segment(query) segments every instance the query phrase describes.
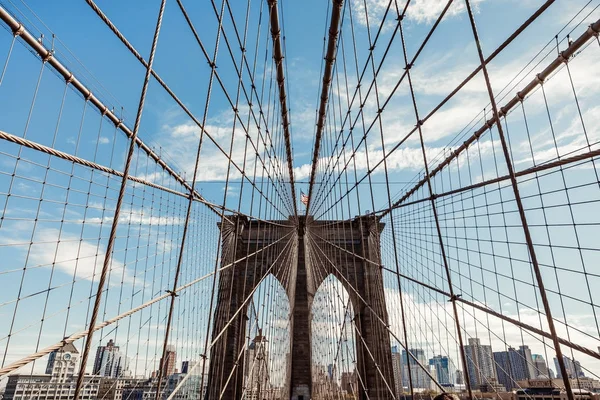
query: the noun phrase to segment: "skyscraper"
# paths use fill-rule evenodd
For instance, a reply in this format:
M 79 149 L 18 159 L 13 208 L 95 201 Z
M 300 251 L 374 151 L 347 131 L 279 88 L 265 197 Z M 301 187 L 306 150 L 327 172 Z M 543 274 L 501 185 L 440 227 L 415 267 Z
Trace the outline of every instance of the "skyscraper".
M 175 373 L 176 361 L 176 351 L 174 345 L 168 345 L 166 349 L 165 361 L 163 363 L 163 359 L 161 356 L 160 363 L 160 368 L 162 368 L 162 376 L 166 378 L 167 377 Z
M 510 360 L 510 352 L 514 348 L 509 348 L 509 351 L 497 352 L 493 352 L 494 363 L 495 363 L 497 374 L 499 384 L 503 385 L 507 390 L 512 390 L 515 385 L 514 379 L 512 376 L 512 370 Z
M 436 380 L 442 385 L 451 383 L 450 373 L 449 366 L 449 358 L 441 355 L 437 355 L 429 360 L 429 365 L 435 367 L 436 375 Z
M 422 388 L 429 389 L 431 386 L 431 380 L 423 368 L 427 368 L 427 361 L 423 349 L 409 349 L 410 353 L 415 357 L 418 362 L 407 354 L 406 350 L 402 350 L 401 363 L 403 367 L 402 380 L 404 384 L 410 388 L 412 382 L 413 388 Z M 409 373 L 409 367 L 410 369 L 410 376 Z
M 464 346 L 464 348 L 469 376 L 469 382 L 472 389 L 477 390 L 482 384 L 486 384 L 491 379 L 497 379 L 496 369 L 493 359 L 492 349 L 490 345 L 481 345 L 479 338 L 469 338 L 469 344 Z
M 249 345 L 246 351 L 245 370 L 245 381 L 244 385 L 246 389 L 246 399 L 262 398 L 264 391 L 268 389 L 269 385 L 269 372 L 268 363 L 269 359 L 267 349 L 267 341 L 266 337 L 262 335 L 262 329 L 259 329 L 258 334 Z
M 403 393 L 402 364 L 401 354 L 398 350 L 398 346 L 392 346 L 391 350 L 392 352 L 391 359 L 392 357 L 392 367 L 395 385 L 395 391 L 397 398 Z
M 521 345 L 517 351 L 520 356 L 520 365 L 523 369 L 522 371 L 526 379 L 535 378 L 537 375 L 534 362 L 533 361 L 532 353 L 527 345 Z
M 569 378 L 585 377 L 581 365 L 579 361 L 573 360 L 563 354 L 564 365 L 565 363 L 565 368 Z M 558 360 L 555 356 L 554 361 L 556 370 L 557 378 L 562 378 L 562 375 L 559 364 Z
M 126 357 L 120 353 L 119 346 L 116 346 L 112 339 L 110 339 L 106 346 L 99 346 L 96 353 L 93 370 L 93 374 L 99 376 L 116 378 L 122 376 L 126 369 Z
M 536 378 L 540 376 L 550 377 L 550 376 L 547 364 L 543 356 L 539 354 L 533 354 L 532 357 L 534 365 L 535 371 L 535 376 L 531 378 Z
M 498 382 L 504 386 L 507 390 L 511 390 L 517 386 L 516 381 L 525 380 L 537 377 L 531 351 L 528 346 L 522 345 L 518 350 L 510 346 L 507 351 L 493 353 L 494 360 L 496 367 Z

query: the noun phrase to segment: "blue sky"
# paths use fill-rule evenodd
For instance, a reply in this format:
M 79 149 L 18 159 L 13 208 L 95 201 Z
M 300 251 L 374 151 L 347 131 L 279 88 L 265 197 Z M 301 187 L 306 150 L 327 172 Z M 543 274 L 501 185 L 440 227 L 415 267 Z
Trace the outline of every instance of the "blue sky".
M 25 265 L 41 265 L 25 273 L 25 293 L 34 293 L 46 287 L 56 264 L 53 286 L 65 284 L 49 297 L 61 321 L 46 323 L 42 343 L 54 343 L 63 335 L 65 301 L 74 287 L 73 299 L 85 299 L 104 249 L 119 179 L 102 176 L 99 186 L 89 185 L 90 173 L 74 166 L 76 180 L 67 178 L 72 165 L 53 160 L 53 168 L 67 174 L 50 171 L 48 179 L 57 186 L 46 188 L 22 178 L 44 176 L 48 157 L 23 151 L 34 163 L 21 164 L 12 191 L 29 197 L 7 203 L 15 218 L 1 226 L 3 270 L 16 270 Z M 83 1 L 64 1 L 59 8 L 49 2 L 28 0 L 29 10 L 19 1 L 1 3 L 10 10 L 20 9 L 31 21 L 25 24 L 33 34 L 45 33 L 44 43 L 50 48 L 52 31 L 61 42 L 56 44 L 57 56 L 107 104 L 119 113 L 123 106 L 125 122 L 132 127 L 145 70 Z M 173 274 L 186 203 L 182 197 L 134 187 L 127 204 L 112 268 L 117 286 L 123 281 L 136 305 L 153 297 Z M 296 181 L 307 182 L 310 169 L 321 68 L 323 39 L 328 18 L 326 1 L 283 1 L 287 76 Z M 27 138 L 117 169 L 122 169 L 126 145 L 123 135 L 84 106 L 84 102 L 70 91 L 66 94 L 60 128 L 52 141 L 65 84 L 47 69 L 43 74 L 34 112 L 27 128 Z M 463 3 L 457 0 L 414 66 L 412 76 L 420 112 L 425 115 L 477 66 L 478 60 Z M 498 102 L 501 106 L 556 56 L 550 42 L 587 1 L 558 1 L 489 65 L 494 93 L 508 96 Z M 192 113 L 202 119 L 210 69 L 174 1 L 167 2 L 154 68 Z M 199 129 L 154 80 L 150 84 L 139 135 L 188 180 L 192 177 Z M 430 166 L 481 124 L 485 109 L 490 118 L 487 94 L 481 73 L 423 126 Z M 540 226 L 532 229 L 542 264 L 567 266 L 559 277 L 550 267 L 544 274 L 549 286 L 579 299 L 588 296 L 579 292 L 581 264 L 598 266 L 596 203 L 574 207 L 576 223 L 592 222 L 577 232 L 581 247 L 591 248 L 582 264 L 571 250 L 548 254 L 546 233 Z M 41 65 L 20 43 L 14 48 L 0 92 L 0 130 L 22 137 L 29 108 Z M 483 53 L 488 54 L 543 3 L 539 0 L 480 0 L 474 2 Z M 561 155 L 580 150 L 584 145 L 569 82 L 563 69 L 545 85 Z M 139 52 L 147 59 L 159 3 L 143 1 L 97 3 Z M 593 43 L 570 64 L 589 135 L 596 142 L 600 137 L 600 110 L 594 101 L 600 89 L 597 45 Z M 382 117 L 385 150 L 389 151 L 416 123 L 407 86 L 403 82 Z M 414 134 L 388 161 L 390 189 L 395 198 L 424 168 L 418 137 Z M 199 167 L 198 190 L 209 200 L 222 203 L 226 176 L 226 158 L 206 140 Z M 556 158 L 541 92 L 536 92 L 525 102 L 536 164 Z M 405 25 L 407 52 L 411 58 L 442 8 L 443 1 L 413 1 Z M 315 212 L 325 218 L 334 218 L 337 209 L 346 217 L 387 206 L 386 186 L 376 184 L 373 194 L 365 183 L 352 193 L 353 205 L 326 211 L 335 199 L 327 198 Z M 205 127 L 222 147 L 229 148 L 234 116 L 221 88 L 213 89 Z M 450 170 L 455 178 L 444 177 L 434 181 L 436 191 L 458 187 L 457 177 L 479 181 L 505 174 L 505 167 L 495 170 L 494 156 L 501 156 L 499 143 L 483 138 L 480 145 L 482 168 L 478 176 L 466 177 L 466 171 Z M 268 21 L 265 13 L 258 33 L 259 1 L 254 1 L 249 14 L 248 59 L 252 68 L 256 38 L 260 33 L 256 78 L 271 74 L 271 59 L 264 63 Z M 599 345 L 593 307 L 564 299 L 569 322 L 590 333 L 591 337 L 572 336 L 592 349 Z M 213 54 L 217 19 L 205 2 L 184 2 L 208 53 Z M 515 113 L 508 119 L 516 170 L 534 165 L 521 118 Z M 397 39 L 378 76 L 380 98 L 388 95 L 403 71 L 404 59 Z M 247 183 L 240 194 L 239 174 L 232 173 L 226 205 L 254 215 L 260 213 L 250 202 L 251 190 Z M 363 1 L 351 0 L 360 66 L 368 53 Z M 570 221 L 565 210 L 544 216 L 535 211 L 537 188 L 523 181 L 521 191 L 533 197 L 525 202 L 534 223 L 549 218 L 549 225 Z M 235 101 L 237 79 L 223 40 L 217 58 L 218 72 Z M 180 190 L 142 155 L 136 154 L 134 175 Z M 216 217 L 204 209 L 193 210 L 198 234 L 214 243 Z M 559 36 L 562 51 L 566 32 L 585 19 L 572 35 L 576 37 L 600 15 L 594 0 Z M 0 303 L 14 299 L 22 274 L 9 272 L 2 277 Z M 1 188 L 8 187 L 18 148 L 8 144 L 3 150 Z M 26 333 L 37 339 L 39 330 L 28 327 L 7 353 L 12 360 L 32 350 Z M 202 257 L 201 273 L 211 272 L 215 255 L 199 245 L 186 252 L 186 260 Z M 376 127 L 366 139 L 370 163 L 382 158 L 380 133 Z M 592 167 L 568 172 L 570 184 L 588 185 L 596 179 Z M 138 268 L 146 275 L 156 271 L 156 256 L 168 260 L 152 280 L 158 287 L 139 286 Z M 575 247 L 573 232 L 553 228 L 551 244 Z M 367 0 L 371 25 L 379 21 L 388 2 L 381 0 Z M 238 123 L 233 141 L 233 160 L 243 164 L 244 137 Z M 412 302 L 448 313 L 429 293 L 420 298 L 413 287 Z M 87 299 L 77 311 L 67 333 L 83 328 L 87 312 Z M 520 292 L 520 303 L 536 308 L 536 295 L 528 284 Z M 103 315 L 114 316 L 126 306 L 122 299 L 109 299 Z M 241 4 L 232 4 L 237 27 L 243 35 L 246 7 Z M 520 227 L 490 235 L 492 241 L 502 242 L 505 234 L 522 243 Z M 11 34 L 0 30 L 0 62 L 4 61 L 11 42 Z M 287 218 L 285 211 L 264 207 L 260 212 L 263 218 Z M 592 187 L 573 194 L 572 201 L 598 198 Z M 364 145 L 357 153 L 358 177 L 367 171 Z M 365 105 L 366 120 L 372 120 L 378 111 L 372 95 Z M 385 44 L 393 32 L 393 18 L 388 17 L 380 40 Z M 541 180 L 542 192 L 561 185 L 556 176 Z M 152 308 L 157 336 L 166 311 Z M 530 270 L 525 260 L 514 268 L 531 283 Z M 231 21 L 223 23 L 239 63 Z M 517 316 L 521 305 L 505 300 L 505 313 Z M 197 276 L 191 261 L 184 266 L 184 282 Z M 341 30 L 347 47 L 352 43 L 348 19 Z M 484 302 L 485 288 L 476 288 L 470 301 Z M 550 297 L 558 318 L 563 318 L 559 296 Z M 512 257 L 527 260 L 521 245 L 512 246 Z M 350 90 L 357 80 L 352 61 L 348 58 Z M 242 96 L 239 109 L 242 121 L 248 121 L 248 109 Z M 43 296 L 35 296 L 25 306 L 40 309 Z M 31 215 L 45 215 L 48 221 L 32 227 Z M 503 298 L 485 299 L 489 307 L 500 309 Z M 2 319 L 13 315 L 10 303 L 0 309 Z M 546 196 L 546 202 L 565 202 L 560 193 Z M 599 362 L 576 356 L 586 366 L 600 368 Z M 541 55 L 513 81 L 518 72 L 543 48 Z M 373 182 L 384 182 L 382 168 L 373 173 Z M 334 104 L 344 98 L 339 87 L 334 86 Z M 38 205 L 34 199 L 44 196 L 57 202 Z M 25 252 L 20 244 L 32 240 L 39 243 Z M 510 332 L 511 344 L 519 345 L 519 331 Z M 149 256 L 132 252 L 131 239 Z M 206 296 L 211 287 L 206 280 L 198 290 Z M 91 262 L 71 261 L 73 251 Z M 498 260 L 503 250 L 496 248 L 497 253 L 481 264 Z M 399 221 L 412 218 L 409 211 L 396 214 Z M 373 52 L 377 63 L 382 57 L 383 45 Z M 466 255 L 456 253 L 456 272 Z M 499 291 L 507 290 L 507 283 L 490 284 Z M 523 314 L 539 327 L 537 314 Z M 68 285 L 77 265 L 77 285 Z M 456 227 L 450 219 L 442 227 L 449 231 Z M 308 184 L 299 183 L 296 190 L 308 192 Z M 389 286 L 390 296 L 397 296 L 394 284 Z M 16 326 L 28 326 L 26 315 Z M 362 136 L 359 122 L 354 138 Z M 595 277 L 588 277 L 593 286 L 599 283 Z M 417 232 L 408 227 L 406 237 Z M 140 209 L 154 209 L 150 216 Z M 461 213 L 445 209 L 449 216 Z M 389 241 L 389 229 L 384 232 L 384 239 Z M 493 278 L 481 275 L 482 282 Z M 366 83 L 373 78 L 367 71 Z

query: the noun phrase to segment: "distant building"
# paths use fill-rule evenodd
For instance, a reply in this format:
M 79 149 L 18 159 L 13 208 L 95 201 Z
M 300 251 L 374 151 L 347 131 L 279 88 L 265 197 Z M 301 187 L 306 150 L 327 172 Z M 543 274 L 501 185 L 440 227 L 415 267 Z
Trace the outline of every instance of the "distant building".
M 391 356 L 392 364 L 392 370 L 394 379 L 395 387 L 395 393 L 398 398 L 404 391 L 403 386 L 404 381 L 403 380 L 403 371 L 402 358 L 401 354 L 398 350 L 398 346 L 392 346 L 391 350 L 392 352 Z M 342 386 L 343 389 L 343 383 Z
M 581 365 L 579 361 L 573 360 L 563 354 L 564 365 L 565 363 L 565 368 L 569 378 L 586 377 L 582 369 Z M 556 370 L 557 378 L 562 378 L 562 376 L 558 360 L 555 356 L 554 361 Z
M 445 356 L 437 355 L 429 360 L 429 365 L 435 367 L 436 376 L 435 376 L 437 381 L 442 385 L 447 385 L 451 384 L 449 358 Z
M 423 349 L 409 349 L 410 353 L 415 357 L 418 362 L 407 354 L 406 350 L 402 350 L 401 362 L 403 369 L 402 380 L 406 387 L 410 390 L 411 386 L 415 388 L 426 389 L 430 389 L 432 385 L 432 381 L 425 370 L 428 366 L 426 357 Z M 409 367 L 410 369 L 410 375 L 409 372 Z
M 554 399 L 567 400 L 567 395 L 564 386 L 564 381 L 561 379 L 549 379 L 539 378 L 520 381 L 517 384 L 522 388 L 516 391 L 516 400 L 539 400 Z M 598 400 L 600 397 L 597 392 L 600 392 L 600 381 L 586 377 L 570 379 L 571 388 L 577 400 Z
M 166 349 L 165 360 L 163 363 L 163 358 L 161 357 L 159 365 L 163 372 L 162 375 L 165 378 L 175 373 L 176 371 L 176 351 L 174 346 L 168 345 Z
M 491 345 L 481 345 L 479 338 L 469 338 L 469 344 L 464 346 L 464 349 L 466 358 L 470 384 L 471 388 L 475 390 L 492 379 L 497 381 L 497 377 Z
M 46 374 L 32 375 L 12 375 L 8 377 L 8 381 L 5 390 L 3 400 L 55 399 L 70 400 L 74 398 L 74 393 L 76 385 L 76 374 L 79 361 L 79 353 L 74 344 L 70 343 L 65 345 L 61 348 L 50 353 L 46 369 Z M 101 378 L 89 376 L 85 376 L 83 388 L 79 397 L 80 400 L 91 400 L 97 398 L 100 385 Z
M 537 377 L 536 371 L 531 352 L 528 346 L 520 346 L 518 350 L 509 346 L 508 351 L 493 353 L 494 360 L 496 367 L 498 382 L 504 386 L 507 390 L 511 390 L 517 386 L 515 381 L 529 379 Z
M 499 383 L 496 379 L 492 378 L 490 378 L 487 382 L 481 385 L 480 384 L 479 390 L 483 393 L 491 393 L 506 392 L 506 390 L 505 386 Z
M 123 400 L 123 388 L 125 383 L 125 379 L 102 378 L 99 382 L 99 386 L 97 398 L 104 400 Z
M 258 335 L 253 340 L 246 351 L 245 368 L 245 380 L 244 384 L 245 394 L 244 398 L 250 400 L 262 398 L 262 397 L 270 387 L 269 382 L 268 354 L 267 349 L 267 341 L 266 337 L 262 335 L 262 329 L 259 329 Z
M 530 377 L 532 378 L 545 377 L 549 377 L 551 378 L 549 371 L 548 366 L 543 356 L 539 354 L 532 354 L 532 359 L 534 364 L 535 376 Z
M 119 346 L 115 345 L 112 339 L 110 339 L 106 346 L 99 346 L 97 350 L 92 374 L 97 376 L 117 378 L 122 377 L 127 369 L 127 364 L 125 355 L 119 352 Z
M 464 385 L 464 375 L 462 370 L 458 370 L 456 371 L 456 375 L 455 384 L 458 385 Z

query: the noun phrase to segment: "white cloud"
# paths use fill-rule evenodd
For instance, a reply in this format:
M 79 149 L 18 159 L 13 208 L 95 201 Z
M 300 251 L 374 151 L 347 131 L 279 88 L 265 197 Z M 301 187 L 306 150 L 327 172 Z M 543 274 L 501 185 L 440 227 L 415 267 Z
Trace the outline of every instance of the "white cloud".
M 79 236 L 62 232 L 57 229 L 42 229 L 36 232 L 36 239 L 30 250 L 30 263 L 41 266 L 52 266 L 66 274 L 74 276 L 76 280 L 93 280 L 97 281 L 100 275 L 105 256 L 102 243 L 92 242 L 81 239 Z M 112 257 L 110 266 L 111 274 L 111 284 L 119 284 L 123 275 L 125 282 L 130 282 L 132 278 L 121 262 Z
M 386 26 L 389 28 L 396 25 L 396 8 L 393 0 L 352 0 L 353 13 L 357 16 L 359 23 L 366 27 L 366 17 L 368 12 L 369 26 L 374 30 L 381 22 L 387 8 L 390 7 L 386 20 Z M 427 24 L 432 23 L 437 19 L 447 4 L 447 0 L 412 0 L 407 10 L 406 16 L 410 20 L 420 24 L 423 23 Z M 461 1 L 454 1 L 446 13 L 445 18 L 458 16 L 466 11 L 465 3 Z M 480 3 L 486 0 L 475 0 L 470 2 L 476 12 Z M 405 1 L 398 1 L 398 8 L 401 12 L 405 6 Z

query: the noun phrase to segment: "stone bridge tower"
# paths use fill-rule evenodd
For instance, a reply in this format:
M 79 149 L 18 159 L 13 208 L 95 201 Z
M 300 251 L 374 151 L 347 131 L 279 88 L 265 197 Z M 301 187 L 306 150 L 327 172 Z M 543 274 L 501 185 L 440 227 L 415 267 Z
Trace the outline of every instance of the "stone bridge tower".
M 247 307 L 244 301 L 260 282 L 261 277 L 270 271 L 282 284 L 290 301 L 290 355 L 286 373 L 286 398 L 294 400 L 310 400 L 312 395 L 311 356 L 311 307 L 314 296 L 325 277 L 331 273 L 342 283 L 349 295 L 354 311 L 354 322 L 357 328 L 356 341 L 356 370 L 359 380 L 359 399 L 392 399 L 387 386 L 394 388 L 389 334 L 386 329 L 388 322 L 381 266 L 379 237 L 384 224 L 362 217 L 349 221 L 319 221 L 301 218 L 296 229 L 292 220 L 264 222 L 237 217 L 227 216 L 220 225 L 222 240 L 222 258 L 212 340 L 215 344 L 211 351 L 208 382 L 207 400 L 219 398 L 237 400 L 242 398 L 243 375 L 245 358 L 243 352 L 246 341 Z M 292 267 L 292 276 L 285 280 L 280 277 Z M 315 273 L 317 267 L 309 260 L 318 260 L 320 273 Z M 242 306 L 242 312 L 235 313 Z

